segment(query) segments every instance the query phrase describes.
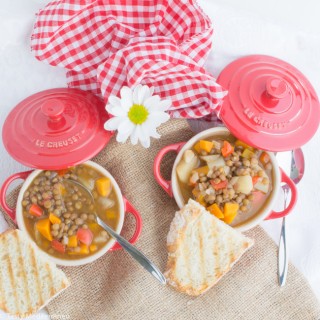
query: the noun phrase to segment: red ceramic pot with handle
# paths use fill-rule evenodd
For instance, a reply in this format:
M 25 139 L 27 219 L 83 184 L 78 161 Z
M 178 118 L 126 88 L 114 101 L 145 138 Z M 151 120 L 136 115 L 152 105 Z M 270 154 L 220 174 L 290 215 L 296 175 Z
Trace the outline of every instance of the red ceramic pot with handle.
M 17 173 L 9 177 L 4 183 L 0 191 L 0 202 L 3 208 L 13 221 L 17 224 L 18 228 L 22 231 L 33 241 L 33 239 L 27 229 L 24 221 L 22 204 L 23 196 L 25 192 L 33 181 L 43 170 L 32 170 L 34 171 L 29 171 Z M 84 163 L 94 168 L 104 176 L 110 179 L 112 185 L 116 195 L 119 205 L 119 219 L 115 231 L 120 234 L 124 223 L 125 214 L 131 214 L 135 220 L 135 230 L 129 242 L 133 245 L 138 240 L 142 227 L 142 220 L 140 215 L 130 202 L 123 196 L 117 183 L 111 174 L 105 169 L 103 167 L 92 161 L 87 161 Z M 99 258 L 107 252 L 121 249 L 121 247 L 112 237 L 101 249 L 92 255 L 74 260 L 60 259 L 51 255 L 45 251 L 43 252 L 48 255 L 51 260 L 53 260 L 56 264 L 64 266 L 77 266 L 93 262 L 94 261 Z M 17 203 L 15 208 L 11 208 L 7 203 L 6 198 L 6 194 L 9 186 L 13 181 L 21 178 L 24 182 L 19 193 Z
M 110 180 L 119 203 L 119 220 L 115 231 L 120 233 L 122 229 L 126 212 L 131 214 L 135 217 L 136 224 L 134 232 L 130 241 L 133 245 L 137 240 L 141 232 L 142 222 L 140 215 L 129 201 L 123 196 L 119 187 L 115 180 L 109 172 L 101 166 L 94 162 L 88 161 L 103 149 L 112 137 L 112 133 L 104 130 L 103 126 L 108 117 L 103 101 L 91 93 L 76 89 L 62 88 L 56 88 L 37 93 L 20 102 L 9 114 L 4 124 L 2 133 L 4 145 L 11 156 L 19 162 L 37 170 L 17 173 L 9 177 L 4 183 L 0 191 L 0 203 L 9 216 L 28 237 L 32 239 L 27 230 L 23 217 L 22 203 L 23 195 L 34 179 L 44 170 L 61 170 L 81 164 L 88 164 Z M 47 254 L 56 264 L 67 266 L 75 266 L 85 264 L 96 260 L 108 251 L 116 250 L 122 248 L 111 238 L 100 250 L 89 256 L 73 260 L 61 259 Z M 9 185 L 16 179 L 25 180 L 20 191 L 15 208 L 11 208 L 6 201 L 6 195 Z
M 154 162 L 154 176 L 161 187 L 167 192 L 170 197 L 174 197 L 177 204 L 180 208 L 184 206 L 185 202 L 180 189 L 176 172 L 176 168 L 180 161 L 185 151 L 192 148 L 195 143 L 200 140 L 204 140 L 210 138 L 220 137 L 224 135 L 230 135 L 229 129 L 218 127 L 216 128 L 212 128 L 199 133 L 188 141 L 174 144 L 164 147 L 157 155 Z M 262 222 L 263 220 L 279 218 L 283 217 L 290 213 L 295 205 L 297 198 L 297 191 L 294 183 L 284 172 L 279 166 L 273 153 L 271 152 L 267 152 L 270 157 L 273 168 L 272 173 L 272 190 L 262 209 L 257 212 L 254 216 L 247 220 L 243 220 L 240 224 L 233 226 L 240 231 L 245 231 L 252 228 Z M 272 211 L 278 194 L 281 188 L 281 183 L 286 183 L 291 190 L 292 194 L 290 202 L 286 209 L 279 212 Z M 173 166 L 171 180 L 165 180 L 162 176 L 160 170 L 162 160 L 167 153 L 172 152 L 178 153 Z

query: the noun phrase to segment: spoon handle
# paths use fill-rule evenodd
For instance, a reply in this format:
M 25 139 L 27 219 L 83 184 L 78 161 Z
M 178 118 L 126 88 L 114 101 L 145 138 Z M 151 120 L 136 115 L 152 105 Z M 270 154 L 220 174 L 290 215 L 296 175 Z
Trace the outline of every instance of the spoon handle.
M 164 276 L 160 271 L 143 253 L 138 250 L 126 240 L 118 234 L 113 230 L 98 217 L 97 216 L 97 221 L 99 225 L 105 229 L 113 238 L 115 238 L 120 245 L 138 262 L 162 284 L 166 284 L 166 280 Z
M 281 233 L 280 236 L 278 254 L 278 279 L 280 287 L 284 286 L 286 281 L 288 268 L 287 248 L 286 237 L 286 228 L 285 223 L 286 221 L 285 216 L 282 221 Z M 285 188 L 284 191 L 284 207 L 286 208 L 288 194 L 289 192 L 287 188 Z

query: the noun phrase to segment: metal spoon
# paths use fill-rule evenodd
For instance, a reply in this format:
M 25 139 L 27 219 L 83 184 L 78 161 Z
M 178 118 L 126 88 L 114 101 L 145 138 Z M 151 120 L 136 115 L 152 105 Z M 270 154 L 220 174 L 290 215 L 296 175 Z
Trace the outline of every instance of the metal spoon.
M 281 233 L 280 236 L 278 254 L 278 280 L 280 286 L 284 286 L 286 281 L 287 274 L 288 268 L 287 247 L 286 240 L 286 230 L 285 226 L 286 218 L 285 216 L 282 221 Z M 296 185 L 298 184 L 302 178 L 304 174 L 305 165 L 303 151 L 299 148 L 291 151 L 291 160 L 290 177 Z M 289 188 L 287 184 L 283 186 L 284 196 L 284 209 L 287 205 L 287 200 L 289 192 Z
M 150 273 L 162 284 L 166 284 L 166 279 L 160 271 L 142 252 L 137 249 L 125 239 L 117 233 L 101 219 L 98 216 L 95 211 L 94 213 L 97 223 L 111 235 L 131 256 Z M 92 194 L 90 190 L 88 189 L 82 184 L 77 181 L 73 180 L 66 180 L 63 182 L 68 182 L 76 185 L 86 192 L 90 197 L 94 204 L 94 199 Z

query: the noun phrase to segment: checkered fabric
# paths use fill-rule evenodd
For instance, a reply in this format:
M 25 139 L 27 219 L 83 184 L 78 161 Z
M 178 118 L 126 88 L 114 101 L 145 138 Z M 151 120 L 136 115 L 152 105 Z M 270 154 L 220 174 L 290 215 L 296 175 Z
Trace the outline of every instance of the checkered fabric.
M 140 83 L 155 86 L 155 92 L 163 99 L 171 99 L 173 103 L 169 111 L 172 117 L 197 118 L 209 115 L 210 120 L 216 120 L 216 116 L 212 113 L 221 102 L 226 93 L 216 82 L 214 77 L 202 67 L 211 48 L 212 25 L 210 20 L 193 0 L 62 0 L 51 2 L 38 13 L 31 40 L 32 51 L 37 59 L 67 69 L 68 86 L 91 91 L 107 100 L 111 94 L 118 95 L 120 88 L 125 85 L 133 87 Z

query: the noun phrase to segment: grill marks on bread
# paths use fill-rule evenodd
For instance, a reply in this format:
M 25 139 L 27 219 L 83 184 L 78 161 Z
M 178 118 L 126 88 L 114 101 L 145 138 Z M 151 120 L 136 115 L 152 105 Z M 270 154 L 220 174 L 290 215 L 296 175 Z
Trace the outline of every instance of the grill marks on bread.
M 21 317 L 25 317 L 37 311 L 56 295 L 71 284 L 68 280 L 63 272 L 56 268 L 55 264 L 47 260 L 48 258 L 19 230 L 10 230 L 0 235 L 0 308 L 7 313 Z
M 253 245 L 253 241 L 207 212 L 204 207 L 190 199 L 188 204 L 176 214 L 171 224 L 169 233 L 167 238 L 168 258 L 167 269 L 165 273 L 169 283 L 179 291 L 184 292 L 190 295 L 198 295 L 204 292 L 213 286 L 225 274 L 230 270 L 233 265 L 242 255 L 247 249 Z

